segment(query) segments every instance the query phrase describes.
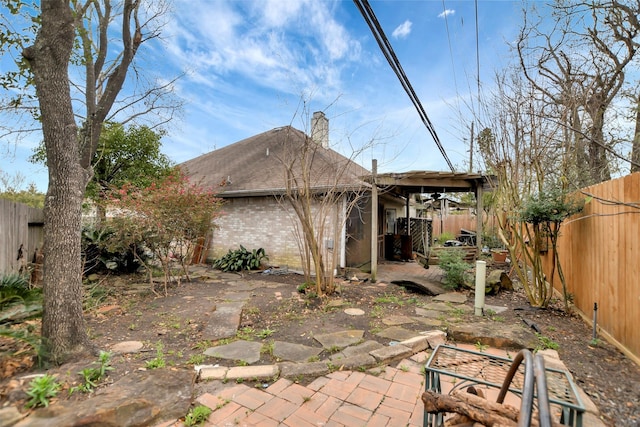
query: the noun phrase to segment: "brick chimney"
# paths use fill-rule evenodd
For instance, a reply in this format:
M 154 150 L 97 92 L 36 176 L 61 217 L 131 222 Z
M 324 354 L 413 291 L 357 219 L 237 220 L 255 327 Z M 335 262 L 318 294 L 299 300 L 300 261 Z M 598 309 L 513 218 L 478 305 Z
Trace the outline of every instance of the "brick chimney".
M 319 111 L 313 113 L 311 124 L 311 137 L 313 141 L 319 144 L 324 148 L 329 148 L 329 122 L 324 113 Z

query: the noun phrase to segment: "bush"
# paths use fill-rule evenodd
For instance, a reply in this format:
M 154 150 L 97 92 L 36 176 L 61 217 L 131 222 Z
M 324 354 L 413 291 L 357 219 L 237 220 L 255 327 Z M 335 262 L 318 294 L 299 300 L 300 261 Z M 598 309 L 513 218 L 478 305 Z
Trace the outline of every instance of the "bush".
M 118 273 L 134 273 L 141 265 L 139 259 L 145 259 L 145 255 L 141 244 L 131 246 L 126 249 L 120 250 L 111 250 L 106 247 L 110 237 L 115 233 L 106 227 L 99 228 L 87 227 L 82 230 L 82 254 L 84 262 L 84 275 L 106 271 Z M 134 246 L 136 252 L 134 255 Z
M 445 289 L 456 289 L 463 285 L 464 285 L 464 272 L 472 267 L 469 263 L 464 262 L 464 252 L 456 249 L 448 249 L 438 252 L 439 262 L 439 266 L 445 271 L 444 282 Z
M 449 240 L 453 240 L 455 239 L 455 235 L 453 233 L 445 231 L 436 239 L 436 243 L 440 245 L 444 245 L 445 242 Z
M 233 271 L 251 270 L 260 268 L 261 262 L 268 258 L 263 248 L 255 249 L 251 251 L 240 245 L 240 249 L 234 250 L 236 251 L 229 250 L 227 254 L 220 258 L 216 259 L 213 263 L 213 267 L 226 272 Z
M 28 276 L 14 273 L 0 275 L 0 311 L 16 303 L 22 303 L 27 304 L 34 301 L 39 301 L 41 296 L 41 290 L 37 288 L 31 289 Z

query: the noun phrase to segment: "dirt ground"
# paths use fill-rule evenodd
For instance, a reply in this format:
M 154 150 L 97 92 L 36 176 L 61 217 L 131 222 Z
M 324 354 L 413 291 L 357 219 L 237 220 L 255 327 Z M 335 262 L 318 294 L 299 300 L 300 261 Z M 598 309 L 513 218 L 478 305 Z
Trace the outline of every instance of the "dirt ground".
M 319 298 L 299 293 L 297 289 L 304 279 L 296 274 L 279 275 L 247 274 L 243 277 L 225 275 L 223 280 L 215 280 L 221 273 L 212 271 L 208 277 L 169 287 L 168 296 L 157 296 L 148 291 L 148 284 L 140 283 L 140 277 L 119 277 L 101 281 L 100 285 L 92 288 L 92 298 L 88 299 L 87 322 L 90 336 L 99 349 L 108 349 L 117 342 L 135 340 L 144 343 L 144 350 L 139 354 L 114 356 L 111 363 L 114 369 L 100 387 L 105 387 L 127 373 L 145 367 L 147 361 L 161 358 L 170 366 L 191 368 L 194 364 L 230 363 L 203 356 L 203 351 L 216 343 L 207 341 L 203 333 L 216 303 L 223 302 L 225 293 L 233 291 L 234 284 L 249 281 L 256 285 L 244 307 L 238 337 L 263 343 L 264 352 L 259 364 L 275 363 L 268 347 L 276 340 L 321 347 L 312 336 L 342 329 L 361 329 L 365 331 L 364 338 L 385 341 L 373 334 L 385 327 L 381 320 L 391 315 L 415 316 L 415 308 L 430 301 L 431 297 L 410 291 L 392 284 L 341 281 L 339 294 L 329 297 Z M 532 310 L 522 293 L 514 291 L 487 297 L 486 304 L 508 306 L 507 312 L 491 316 L 498 329 L 501 324 L 523 323 L 523 317 L 535 323 L 548 343 L 557 343 L 560 357 L 574 376 L 575 381 L 591 398 L 600 410 L 606 423 L 613 426 L 640 426 L 640 369 L 613 346 L 603 341 L 591 344 L 592 331 L 579 317 L 566 315 L 558 304 L 547 310 Z M 25 396 L 20 390 L 26 386 L 18 378 L 33 370 L 28 353 L 9 356 L 17 348 L 9 342 L 0 340 L 0 405 L 23 405 Z M 65 389 L 77 385 L 81 377 L 73 374 L 82 368 L 63 366 L 56 371 L 68 375 Z M 453 308 L 445 317 L 448 323 L 473 321 L 473 317 Z M 343 312 L 346 307 L 361 308 L 366 313 L 362 316 L 349 316 Z M 63 391 L 57 399 L 82 399 L 83 395 L 75 393 L 70 397 Z M 424 325 L 415 324 L 416 331 L 425 330 Z M 329 357 L 326 351 L 319 355 L 320 360 Z M 466 305 L 473 306 L 473 296 Z

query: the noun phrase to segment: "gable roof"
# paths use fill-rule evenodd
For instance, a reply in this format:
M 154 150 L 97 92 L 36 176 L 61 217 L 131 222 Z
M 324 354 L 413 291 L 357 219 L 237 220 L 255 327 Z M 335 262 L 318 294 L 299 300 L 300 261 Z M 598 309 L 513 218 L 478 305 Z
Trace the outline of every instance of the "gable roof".
M 324 189 L 337 188 L 344 190 L 370 188 L 370 184 L 364 182 L 363 177 L 371 174 L 368 170 L 329 148 L 325 148 L 311 140 L 305 133 L 290 126 L 284 126 L 259 134 L 187 161 L 179 165 L 192 180 L 203 186 L 213 188 L 221 197 L 232 197 L 280 194 L 285 190 L 286 168 L 290 168 L 293 175 L 299 179 L 301 175 L 301 160 L 306 152 L 308 158 L 312 158 L 311 167 L 312 188 L 320 192 Z

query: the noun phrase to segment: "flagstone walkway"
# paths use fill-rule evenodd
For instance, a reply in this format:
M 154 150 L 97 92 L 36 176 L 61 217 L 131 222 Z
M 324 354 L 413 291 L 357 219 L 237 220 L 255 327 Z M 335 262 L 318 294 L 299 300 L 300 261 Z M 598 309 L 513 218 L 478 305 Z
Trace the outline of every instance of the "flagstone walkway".
M 397 315 L 382 320 L 389 327 L 383 331 L 394 345 L 385 346 L 369 341 L 362 343 L 361 330 L 338 331 L 316 337 L 324 348 L 342 348 L 330 361 L 307 362 L 309 347 L 281 342 L 277 343 L 281 360 L 289 361 L 271 365 L 226 367 L 217 365 L 198 367 L 201 381 L 212 381 L 216 384 L 196 398 L 197 403 L 212 408 L 212 414 L 204 425 L 210 427 L 287 426 L 291 427 L 388 426 L 423 426 L 424 408 L 421 396 L 425 389 L 424 366 L 432 351 L 438 344 L 444 342 L 444 332 L 435 330 L 417 335 L 400 327 L 406 321 Z M 234 335 L 238 325 L 241 308 L 246 296 L 243 289 L 236 288 L 233 293 L 227 293 L 227 302 L 217 305 L 218 317 L 212 321 L 208 333 L 217 339 Z M 206 354 L 225 359 L 255 363 L 260 355 L 260 346 L 255 343 L 240 341 L 207 349 Z M 465 301 L 450 300 L 463 295 L 443 294 L 434 298 L 430 312 L 442 312 L 441 304 L 446 310 Z M 604 425 L 599 421 L 597 409 L 582 392 L 588 412 L 582 423 L 587 427 Z M 491 348 L 484 350 L 499 356 L 510 357 L 507 351 Z M 307 386 L 297 383 L 295 378 L 317 377 Z M 444 378 L 441 390 L 446 394 L 453 386 Z M 156 427 L 175 427 L 183 425 L 179 421 L 166 423 Z M 519 399 L 504 402 L 519 408 Z M 435 277 L 442 272 L 434 268 L 428 272 Z M 552 362 L 562 363 L 553 351 Z M 280 377 L 277 381 L 269 385 L 271 379 Z M 255 387 L 243 383 L 250 380 Z M 404 331 L 412 336 L 403 336 Z

